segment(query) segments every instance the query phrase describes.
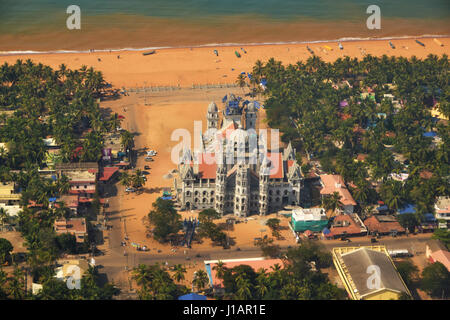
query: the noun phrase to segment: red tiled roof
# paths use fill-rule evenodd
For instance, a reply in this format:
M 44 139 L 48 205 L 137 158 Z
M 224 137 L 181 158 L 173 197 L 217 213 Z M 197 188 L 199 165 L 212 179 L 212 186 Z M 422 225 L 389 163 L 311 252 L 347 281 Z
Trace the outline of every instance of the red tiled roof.
M 341 201 L 343 205 L 356 205 L 355 201 L 346 187 L 343 178 L 339 175 L 320 175 L 320 178 L 324 186 L 320 191 L 320 194 L 325 195 L 332 195 L 335 191 L 339 193 L 341 197 Z
M 33 200 L 29 200 L 29 203 L 27 207 L 29 208 L 38 207 L 43 207 L 43 204 L 38 204 Z
M 433 174 L 433 173 L 427 170 L 424 170 L 419 173 L 420 178 L 427 179 L 428 179 L 432 178 Z
M 376 216 L 371 216 L 364 221 L 364 224 L 370 232 L 376 231 L 380 233 L 388 233 L 392 231 L 393 230 L 397 230 L 397 232 L 405 232 L 405 229 L 396 221 L 379 221 Z
M 282 154 L 280 153 L 267 153 L 267 157 L 271 162 L 271 167 L 269 179 L 282 179 L 284 175 L 283 168 Z
M 201 154 L 198 165 L 198 173 L 202 179 L 215 179 L 216 177 L 217 165 L 215 157 L 215 153 L 203 153 L 205 154 Z M 194 166 L 193 162 L 192 164 L 191 162 L 191 167 Z
M 333 221 L 333 224 L 330 229 L 330 233 L 325 235 L 326 237 L 330 237 L 341 236 L 345 234 L 350 235 L 354 235 L 359 234 L 361 233 L 361 229 L 356 223 L 351 216 L 346 214 L 341 214 L 343 215 L 336 216 Z M 337 226 L 334 224 L 341 223 L 346 223 L 349 225 L 345 226 Z
M 101 173 L 101 175 L 99 179 L 101 181 L 109 181 L 109 180 L 115 172 L 116 172 L 120 169 L 117 167 L 104 167 Z
M 346 114 L 338 113 L 338 115 L 342 120 L 346 120 L 350 118 L 352 118 L 352 117 L 350 114 Z
M 71 194 L 87 193 L 93 193 L 91 194 L 95 193 L 95 190 L 87 189 L 89 190 L 79 189 L 81 190 L 74 189 L 72 189 L 68 192 Z
M 356 159 L 359 161 L 365 161 L 368 156 L 368 154 L 358 154 Z
M 78 207 L 78 195 L 65 195 L 61 196 L 59 201 L 64 202 L 65 205 L 70 208 Z

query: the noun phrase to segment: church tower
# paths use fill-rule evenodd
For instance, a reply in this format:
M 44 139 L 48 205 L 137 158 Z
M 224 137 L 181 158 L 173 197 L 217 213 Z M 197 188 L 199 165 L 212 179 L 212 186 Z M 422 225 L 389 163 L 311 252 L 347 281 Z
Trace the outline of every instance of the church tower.
M 213 102 L 211 102 L 208 107 L 207 118 L 207 129 L 213 129 L 211 128 L 218 129 L 219 115 L 218 109 L 216 104 Z
M 235 191 L 234 208 L 235 215 L 240 217 L 244 217 L 248 215 L 249 196 L 250 192 L 249 191 L 250 188 L 249 183 L 249 169 L 247 165 L 243 163 L 238 163 L 237 166 Z
M 262 215 L 266 215 L 268 212 L 268 203 L 269 205 L 268 196 L 268 186 L 271 164 L 270 162 L 265 156 L 261 164 L 259 172 L 259 214 Z
M 223 148 L 220 149 L 222 150 L 218 152 L 216 156 L 217 166 L 216 172 L 215 187 L 215 193 L 216 197 L 215 206 L 215 210 L 222 215 L 224 214 L 225 202 L 225 191 L 226 181 L 227 169 L 223 152 Z
M 251 129 L 256 130 L 257 114 L 257 110 L 255 105 L 254 102 L 250 102 L 247 106 L 246 111 L 246 117 L 245 122 L 246 126 L 246 130 L 250 130 Z

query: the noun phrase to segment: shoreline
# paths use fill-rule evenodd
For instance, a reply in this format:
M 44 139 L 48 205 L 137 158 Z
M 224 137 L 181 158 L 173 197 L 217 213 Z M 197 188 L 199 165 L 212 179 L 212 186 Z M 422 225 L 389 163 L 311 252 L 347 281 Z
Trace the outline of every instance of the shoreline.
M 193 48 L 211 48 L 213 47 L 222 48 L 244 46 L 250 47 L 259 46 L 271 46 L 294 45 L 301 45 L 316 44 L 342 42 L 345 43 L 363 41 L 378 41 L 401 40 L 428 39 L 437 38 L 441 39 L 450 37 L 450 35 L 440 34 L 441 35 L 426 34 L 422 35 L 408 35 L 384 37 L 344 37 L 336 39 L 322 40 L 291 41 L 269 42 L 232 43 L 213 43 L 194 45 L 166 46 L 157 46 L 137 48 L 111 48 L 101 49 L 79 50 L 50 50 L 46 51 L 28 50 L 18 50 L 0 51 L 0 57 L 7 56 L 35 55 L 48 54 L 76 54 L 95 53 L 140 52 L 148 50 L 186 49 Z
M 117 88 L 170 87 L 178 87 L 191 88 L 197 86 L 204 86 L 206 90 L 210 84 L 220 87 L 236 84 L 237 76 L 243 72 L 250 73 L 258 60 L 266 63 L 271 57 L 285 65 L 294 64 L 300 61 L 305 61 L 312 56 L 308 49 L 309 48 L 325 62 L 333 62 L 340 58 L 348 57 L 362 59 L 367 55 L 380 57 L 384 55 L 409 58 L 413 56 L 423 60 L 430 54 L 441 56 L 445 54 L 450 56 L 450 36 L 429 36 L 420 38 L 424 46 L 420 45 L 414 41 L 420 37 L 389 37 L 361 40 L 354 38 L 344 38 L 340 40 L 333 40 L 295 43 L 235 45 L 229 44 L 221 47 L 212 45 L 205 46 L 157 49 L 155 54 L 145 56 L 141 53 L 147 49 L 122 51 L 107 50 L 90 52 L 60 53 L 12 54 L 0 56 L 0 63 L 14 64 L 19 60 L 29 60 L 47 65 L 56 70 L 63 64 L 69 69 L 78 69 L 84 66 L 92 67 L 103 74 L 105 81 Z M 338 45 L 339 41 L 344 46 L 341 50 Z M 389 46 L 391 40 L 396 49 Z M 438 39 L 442 46 L 432 39 Z M 217 49 L 217 56 L 213 50 Z

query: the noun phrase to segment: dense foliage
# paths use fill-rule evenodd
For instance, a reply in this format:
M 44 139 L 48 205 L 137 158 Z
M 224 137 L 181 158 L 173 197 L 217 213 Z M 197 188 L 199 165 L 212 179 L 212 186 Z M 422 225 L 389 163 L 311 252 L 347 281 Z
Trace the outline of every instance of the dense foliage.
M 283 142 L 291 141 L 296 149 L 303 152 L 296 157 L 306 160 L 301 169 L 310 170 L 310 159 L 320 163 L 322 171 L 342 175 L 346 182 L 352 182 L 351 192 L 362 208 L 376 203 L 377 200 L 383 200 L 391 210 L 396 210 L 406 203 L 414 203 L 417 207 L 417 218 L 421 221 L 423 213 L 432 212 L 436 197 L 449 194 L 450 133 L 446 121 L 437 121 L 431 115 L 431 109 L 436 109 L 449 118 L 450 113 L 448 73 L 450 64 L 446 55 L 439 57 L 430 55 L 425 59 L 394 57 L 375 57 L 368 55 L 361 60 L 345 57 L 328 64 L 315 55 L 304 62 L 286 66 L 271 58 L 266 64 L 258 60 L 253 69 L 251 84 L 257 86 L 263 78 L 267 84 L 263 92 L 268 123 L 271 127 L 281 129 Z M 390 173 L 409 173 L 409 178 L 403 183 L 390 179 Z M 437 134 L 437 140 L 423 134 L 431 131 Z M 366 155 L 365 161 L 357 161 L 358 155 Z

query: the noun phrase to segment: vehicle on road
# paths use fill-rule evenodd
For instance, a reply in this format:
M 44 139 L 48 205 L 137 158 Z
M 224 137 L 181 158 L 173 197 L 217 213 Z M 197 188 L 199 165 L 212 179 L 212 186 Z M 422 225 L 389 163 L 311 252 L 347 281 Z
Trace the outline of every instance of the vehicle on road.
M 150 167 L 147 165 L 145 165 L 144 168 L 144 170 L 150 170 Z
M 151 151 L 147 151 L 147 155 L 150 156 L 156 156 L 157 154 L 158 153 L 154 150 L 149 150 Z
M 155 160 L 154 159 L 150 157 L 146 156 L 148 157 L 145 157 L 145 161 L 147 162 L 151 162 Z
M 135 192 L 136 190 L 137 189 L 130 187 L 128 187 L 124 190 L 127 192 Z

